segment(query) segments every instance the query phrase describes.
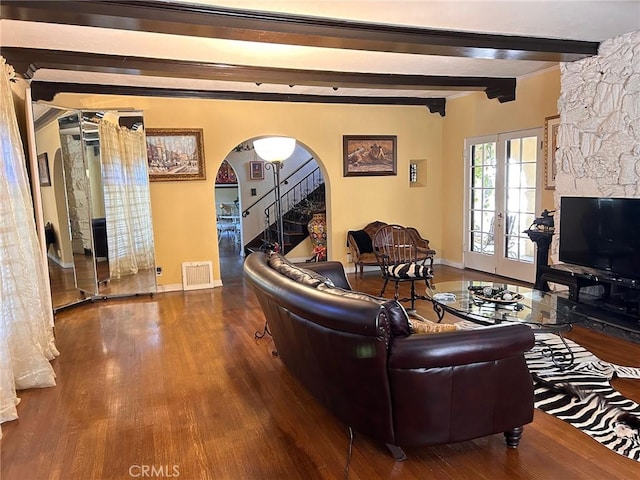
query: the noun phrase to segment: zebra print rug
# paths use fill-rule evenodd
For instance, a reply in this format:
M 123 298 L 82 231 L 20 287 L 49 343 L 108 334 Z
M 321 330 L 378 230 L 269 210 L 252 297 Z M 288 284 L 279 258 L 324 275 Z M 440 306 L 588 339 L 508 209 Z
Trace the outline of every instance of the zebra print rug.
M 622 395 L 611 386 L 610 381 L 613 377 L 640 379 L 640 368 L 620 366 L 603 361 L 581 346 L 569 340 L 567 342 L 575 356 L 574 365 L 563 370 L 553 364 L 548 352 L 567 351 L 559 337 L 553 334 L 537 334 L 535 347 L 525 355 L 530 370 L 534 379 L 535 407 L 557 417 L 579 429 L 613 451 L 636 461 L 640 461 L 640 405 Z
M 622 395 L 611 386 L 610 380 L 615 377 L 640 379 L 640 368 L 620 366 L 603 361 L 581 346 L 570 340 L 566 340 L 575 357 L 574 364 L 564 370 L 553 364 L 549 352 L 568 352 L 557 335 L 537 333 L 535 347 L 525 355 L 534 383 L 535 407 L 559 418 L 582 431 L 611 450 L 636 461 L 640 461 L 640 405 Z M 478 328 L 477 324 L 465 321 L 457 323 L 461 329 Z

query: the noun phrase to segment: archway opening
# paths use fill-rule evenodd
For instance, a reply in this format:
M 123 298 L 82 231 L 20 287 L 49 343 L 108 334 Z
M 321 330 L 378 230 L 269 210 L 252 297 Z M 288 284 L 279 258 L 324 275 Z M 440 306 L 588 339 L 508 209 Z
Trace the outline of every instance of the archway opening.
M 253 149 L 253 138 L 243 142 L 230 151 L 221 165 L 228 164 L 235 174 L 237 183 L 239 222 L 239 231 L 236 235 L 240 242 L 233 262 L 223 255 L 228 243 L 224 232 L 219 244 L 220 254 L 220 271 L 223 284 L 227 285 L 231 282 L 242 281 L 242 258 L 252 251 L 259 250 L 266 244 L 277 240 L 275 201 L 275 176 L 271 165 L 261 159 Z M 309 238 L 307 226 L 314 213 L 324 212 L 326 195 L 323 172 L 313 154 L 305 146 L 298 142 L 293 154 L 284 162 L 279 172 L 285 255 L 293 261 L 304 261 L 313 257 L 313 247 Z M 224 191 L 216 185 L 216 207 L 217 211 Z M 220 221 L 217 228 L 220 234 Z

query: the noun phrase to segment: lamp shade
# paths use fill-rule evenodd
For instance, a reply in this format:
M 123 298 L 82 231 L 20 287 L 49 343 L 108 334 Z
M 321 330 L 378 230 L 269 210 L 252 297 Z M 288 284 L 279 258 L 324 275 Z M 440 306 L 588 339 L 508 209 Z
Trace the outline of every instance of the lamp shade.
M 285 160 L 291 156 L 295 148 L 296 142 L 295 138 L 283 137 L 265 137 L 263 138 L 254 140 L 253 143 L 256 153 L 264 160 L 270 162 L 277 162 Z

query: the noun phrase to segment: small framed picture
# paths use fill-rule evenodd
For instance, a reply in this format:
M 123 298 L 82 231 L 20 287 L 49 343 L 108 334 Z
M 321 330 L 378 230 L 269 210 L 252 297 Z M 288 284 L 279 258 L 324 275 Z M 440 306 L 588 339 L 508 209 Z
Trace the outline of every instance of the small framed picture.
M 249 161 L 250 169 L 250 180 L 264 180 L 264 161 Z
M 363 176 L 386 175 L 397 175 L 396 166 L 396 136 L 382 135 L 375 136 L 343 136 L 343 154 L 344 176 Z
M 48 161 L 48 154 L 45 152 L 37 156 L 40 186 L 52 186 L 51 182 L 49 166 Z

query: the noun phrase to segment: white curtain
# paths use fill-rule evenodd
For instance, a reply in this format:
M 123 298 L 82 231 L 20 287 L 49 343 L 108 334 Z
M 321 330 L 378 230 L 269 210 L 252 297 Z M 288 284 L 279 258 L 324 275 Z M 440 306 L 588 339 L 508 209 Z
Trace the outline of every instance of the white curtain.
M 9 79 L 14 71 L 0 55 L 0 145 L 1 149 L 0 166 L 0 423 L 18 418 L 16 406 L 19 401 L 16 390 L 38 387 L 55 386 L 55 374 L 49 362 L 58 355 L 53 336 L 53 310 L 47 286 L 48 278 L 44 268 L 35 225 L 34 212 L 25 165 L 25 158 L 18 129 Z
M 100 149 L 107 230 L 107 239 L 110 274 L 113 279 L 137 273 L 139 269 L 148 269 L 154 266 L 153 240 L 145 138 L 143 130 L 135 131 L 115 125 L 105 117 L 99 122 Z

